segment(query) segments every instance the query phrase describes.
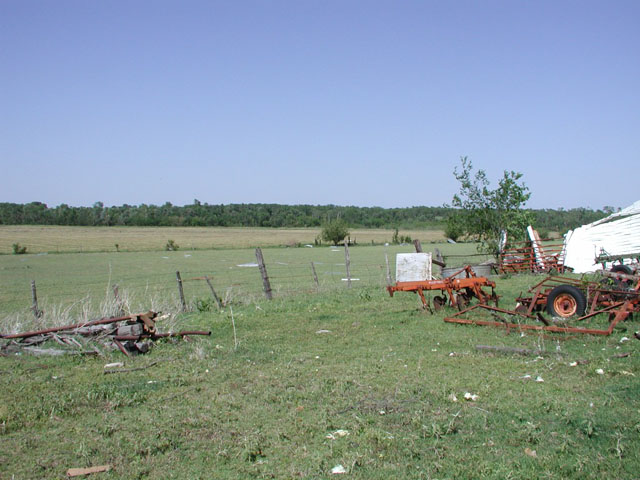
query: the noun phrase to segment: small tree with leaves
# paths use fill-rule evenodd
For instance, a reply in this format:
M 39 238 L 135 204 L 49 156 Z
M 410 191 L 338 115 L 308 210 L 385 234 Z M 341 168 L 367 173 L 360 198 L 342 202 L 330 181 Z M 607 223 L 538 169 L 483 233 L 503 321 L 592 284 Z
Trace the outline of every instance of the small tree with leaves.
M 340 218 L 336 218 L 338 219 L 328 221 L 323 224 L 321 232 L 321 238 L 326 241 L 330 242 L 334 245 L 338 245 L 338 243 L 344 240 L 349 234 L 348 226 L 345 221 Z
M 523 174 L 512 171 L 504 171 L 503 176 L 499 181 L 496 189 L 492 190 L 484 170 L 479 170 L 474 174 L 472 162 L 466 157 L 461 157 L 460 171 L 456 166 L 453 174 L 460 184 L 460 192 L 453 197 L 452 206 L 458 210 L 447 219 L 447 231 L 462 236 L 467 236 L 479 242 L 480 251 L 498 256 L 500 239 L 503 231 L 507 233 L 507 238 L 523 238 L 526 227 L 532 223 L 533 216 L 530 212 L 523 209 L 531 194 L 528 188 L 521 180 Z

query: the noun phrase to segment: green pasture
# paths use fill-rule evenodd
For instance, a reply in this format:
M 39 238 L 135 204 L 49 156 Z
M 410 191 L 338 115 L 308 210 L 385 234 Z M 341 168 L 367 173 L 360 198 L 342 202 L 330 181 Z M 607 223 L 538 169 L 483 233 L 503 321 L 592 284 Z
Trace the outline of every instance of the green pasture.
M 113 286 L 117 284 L 119 295 L 131 312 L 150 310 L 175 311 L 179 305 L 176 272 L 179 271 L 184 283 L 185 298 L 192 308 L 200 301 L 213 298 L 206 282 L 197 279 L 208 275 L 219 296 L 239 302 L 251 302 L 263 296 L 262 280 L 256 264 L 255 249 L 239 249 L 192 250 L 141 252 L 68 253 L 52 254 L 0 255 L 0 317 L 3 329 L 15 330 L 17 315 L 21 318 L 20 326 L 31 319 L 28 310 L 32 306 L 31 282 L 35 281 L 40 310 L 45 312 L 44 323 L 54 323 L 62 316 L 65 322 L 75 315 L 96 316 L 112 314 L 115 307 Z M 263 254 L 274 295 L 309 294 L 330 289 L 346 287 L 345 247 L 328 247 L 264 248 Z M 387 246 L 354 246 L 349 249 L 352 281 L 353 286 L 386 286 L 386 254 L 389 260 L 391 274 L 395 274 L 395 253 L 415 251 L 412 245 L 391 245 Z M 437 247 L 446 257 L 449 264 L 456 265 L 483 260 L 487 257 L 476 257 L 476 245 L 468 244 L 424 244 L 424 251 L 432 251 Z M 319 285 L 315 283 L 311 262 L 313 262 Z
M 633 334 L 638 322 L 624 325 L 610 337 L 527 334 L 502 329 L 445 324 L 441 319 L 453 309 L 432 316 L 418 308 L 417 296 L 407 293 L 389 297 L 383 288 L 371 285 L 278 297 L 270 302 L 257 295 L 252 303 L 236 303 L 222 310 L 182 314 L 170 321 L 173 328 L 211 330 L 212 336 L 157 343 L 148 355 L 126 358 L 118 352 L 106 352 L 102 357 L 0 357 L 0 478 L 63 478 L 68 468 L 111 465 L 111 471 L 94 475 L 103 479 L 188 478 L 330 478 L 332 469 L 341 464 L 347 478 L 378 479 L 544 478 L 559 479 L 638 478 L 640 439 L 640 360 Z M 517 292 L 539 279 L 536 275 L 496 279 L 505 303 L 512 302 Z M 476 350 L 478 344 L 542 350 L 540 354 L 520 356 Z M 105 375 L 103 365 L 118 360 L 133 372 Z M 248 251 L 233 261 L 250 260 Z M 276 259 L 276 252 L 268 249 L 265 256 Z M 465 401 L 465 393 L 477 396 Z M 633 340 L 621 343 L 623 335 Z
M 253 248 L 167 251 L 0 255 L 0 332 L 11 332 L 114 314 L 114 284 L 129 311 L 157 310 L 172 314 L 159 322 L 158 330 L 211 330 L 211 336 L 156 342 L 148 354 L 129 358 L 100 346 L 100 356 L 33 357 L 25 354 L 0 356 L 0 479 L 64 478 L 68 468 L 110 465 L 111 471 L 93 475 L 103 479 L 290 478 L 330 478 L 335 467 L 342 466 L 345 478 L 474 479 L 565 479 L 638 478 L 640 467 L 640 358 L 634 332 L 640 329 L 637 318 L 623 323 L 608 337 L 543 333 L 449 324 L 442 319 L 457 312 L 449 307 L 434 315 L 421 310 L 417 295 L 397 292 L 392 299 L 386 291 L 386 255 L 395 274 L 395 254 L 413 252 L 413 246 L 351 246 L 352 289 L 346 287 L 344 248 L 262 248 L 275 299 L 265 300 Z M 542 279 L 540 275 L 494 276 L 502 307 L 514 307 L 516 297 Z M 439 248 L 451 266 L 480 262 L 473 244 L 422 243 L 426 252 Z M 189 312 L 180 313 L 175 271 L 181 271 Z M 212 301 L 202 276 L 207 275 L 227 305 L 220 311 Z M 477 345 L 523 348 L 535 353 L 518 355 L 480 350 Z M 35 321 L 31 312 L 31 281 L 35 281 L 43 317 Z M 121 361 L 128 372 L 105 375 L 104 365 Z M 319 286 L 313 280 L 311 261 L 315 265 Z

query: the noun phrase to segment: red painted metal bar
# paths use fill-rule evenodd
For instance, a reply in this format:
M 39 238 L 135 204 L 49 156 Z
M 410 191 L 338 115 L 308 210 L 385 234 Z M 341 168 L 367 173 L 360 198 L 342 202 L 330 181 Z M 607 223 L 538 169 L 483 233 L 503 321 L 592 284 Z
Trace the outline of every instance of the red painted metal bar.
M 624 321 L 634 309 L 634 303 L 630 301 L 618 303 L 576 319 L 577 322 L 607 312 L 615 312 L 615 316 L 609 325 L 608 329 L 598 329 L 578 327 L 562 327 L 554 325 L 535 325 L 492 321 L 484 320 L 459 318 L 463 315 L 478 308 L 510 315 L 523 317 L 531 319 L 536 317 L 518 312 L 506 310 L 480 304 L 475 305 L 456 314 L 450 317 L 447 317 L 443 320 L 448 323 L 455 323 L 469 325 L 492 326 L 518 329 L 523 330 L 546 331 L 557 333 L 577 333 L 599 335 L 610 335 L 615 327 L 620 321 Z

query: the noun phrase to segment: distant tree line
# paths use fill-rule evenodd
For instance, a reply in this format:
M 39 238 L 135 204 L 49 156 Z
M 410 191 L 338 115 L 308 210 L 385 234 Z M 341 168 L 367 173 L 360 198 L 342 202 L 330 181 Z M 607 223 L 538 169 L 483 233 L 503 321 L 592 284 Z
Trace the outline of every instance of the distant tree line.
M 90 207 L 75 207 L 64 204 L 52 207 L 38 201 L 24 204 L 0 203 L 0 225 L 58 225 L 81 226 L 196 226 L 249 227 L 319 227 L 329 220 L 340 218 L 351 228 L 444 228 L 448 216 L 455 211 L 451 207 L 420 207 L 394 208 L 318 205 L 240 204 L 212 205 L 195 200 L 191 205 L 175 206 L 168 202 L 160 206 L 143 204 L 106 207 L 101 201 Z M 566 210 L 531 210 L 534 218 L 533 226 L 542 231 L 564 231 L 602 218 L 614 210 L 606 206 L 603 210 L 593 210 L 582 208 Z

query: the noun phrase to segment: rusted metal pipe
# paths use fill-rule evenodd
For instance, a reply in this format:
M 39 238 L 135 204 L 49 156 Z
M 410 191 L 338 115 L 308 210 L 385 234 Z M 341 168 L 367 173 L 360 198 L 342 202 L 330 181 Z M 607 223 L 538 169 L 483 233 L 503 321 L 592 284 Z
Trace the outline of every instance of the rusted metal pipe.
M 162 338 L 183 336 L 192 335 L 202 335 L 207 336 L 211 335 L 211 331 L 184 331 L 180 332 L 157 333 L 153 334 L 145 334 L 137 336 L 135 335 L 117 335 L 113 337 L 115 340 L 122 341 L 137 341 L 143 339 L 152 339 Z
M 138 316 L 145 315 L 149 315 L 154 318 L 156 314 L 155 312 L 149 312 L 145 314 L 137 314 L 119 317 L 107 318 L 81 323 L 46 329 L 15 334 L 8 334 L 0 335 L 0 338 L 10 339 L 17 338 L 25 338 L 68 330 L 71 330 L 83 327 L 97 325 L 115 323 L 128 320 L 135 320 Z

